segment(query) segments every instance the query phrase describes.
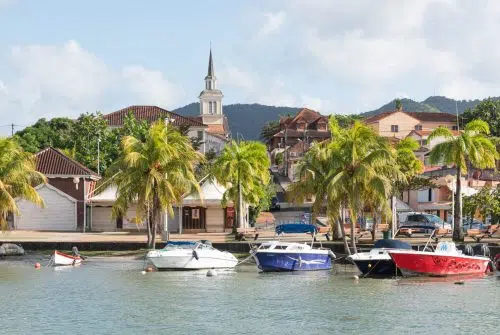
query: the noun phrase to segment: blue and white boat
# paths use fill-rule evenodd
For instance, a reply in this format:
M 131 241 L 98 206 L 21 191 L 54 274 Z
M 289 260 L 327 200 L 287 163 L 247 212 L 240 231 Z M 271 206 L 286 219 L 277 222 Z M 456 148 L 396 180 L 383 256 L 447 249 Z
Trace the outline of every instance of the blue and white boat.
M 284 224 L 276 226 L 276 231 L 277 235 L 288 233 L 310 233 L 312 236 L 311 244 L 291 242 L 284 242 L 277 240 L 264 242 L 255 250 L 252 253 L 259 269 L 265 272 L 288 271 L 328 270 L 332 268 L 332 259 L 335 259 L 335 255 L 330 249 L 324 248 L 313 248 L 314 241 L 317 230 L 316 226 L 308 224 Z

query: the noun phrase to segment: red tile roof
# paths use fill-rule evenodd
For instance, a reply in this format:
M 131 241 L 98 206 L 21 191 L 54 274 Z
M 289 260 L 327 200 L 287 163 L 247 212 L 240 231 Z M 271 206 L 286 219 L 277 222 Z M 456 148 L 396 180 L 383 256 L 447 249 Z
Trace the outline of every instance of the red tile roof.
M 51 147 L 49 147 L 36 154 L 37 171 L 38 171 L 46 175 L 57 175 L 80 176 L 86 176 L 99 177 L 95 172 L 68 157 L 59 151 Z
M 175 113 L 166 110 L 156 106 L 134 106 L 130 106 L 103 116 L 103 118 L 107 121 L 109 126 L 118 127 L 123 126 L 125 118 L 131 112 L 137 120 L 144 120 L 151 123 L 163 118 L 169 117 L 174 119 L 173 124 L 175 126 L 183 126 L 206 127 L 206 126 L 194 117 L 185 117 Z
M 403 113 L 407 114 L 412 117 L 418 120 L 426 122 L 456 122 L 456 115 L 448 113 L 422 112 L 410 112 L 400 111 Z M 371 123 L 376 122 L 382 119 L 399 111 L 398 109 L 393 111 L 389 111 L 374 115 L 365 119 L 364 122 L 367 123 Z

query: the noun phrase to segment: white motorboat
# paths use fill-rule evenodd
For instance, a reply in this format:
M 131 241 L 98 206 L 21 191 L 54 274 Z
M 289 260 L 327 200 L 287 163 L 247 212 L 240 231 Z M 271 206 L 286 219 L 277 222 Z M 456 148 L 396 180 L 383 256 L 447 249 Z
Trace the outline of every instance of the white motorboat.
M 221 251 L 212 247 L 210 243 L 206 241 L 169 241 L 163 249 L 149 251 L 146 256 L 149 261 L 159 270 L 190 270 L 205 269 L 228 268 L 232 268 L 236 266 L 239 261 L 232 254 L 226 251 Z
M 364 276 L 391 276 L 400 275 L 401 273 L 396 267 L 389 254 L 389 250 L 395 250 L 400 249 L 407 250 L 411 250 L 411 246 L 404 242 L 397 240 L 386 239 L 382 240 L 379 240 L 375 243 L 374 248 L 367 252 L 361 252 L 348 256 L 347 260 L 355 264 L 363 275 Z
M 82 260 L 82 256 L 74 256 L 63 253 L 56 250 L 55 250 L 52 257 L 52 264 L 55 266 L 72 266 L 81 264 Z

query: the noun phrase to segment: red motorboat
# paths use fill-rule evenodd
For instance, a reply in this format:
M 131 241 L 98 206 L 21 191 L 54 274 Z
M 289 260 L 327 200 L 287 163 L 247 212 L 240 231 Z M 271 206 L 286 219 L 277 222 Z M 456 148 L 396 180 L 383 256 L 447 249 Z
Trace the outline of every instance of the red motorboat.
M 404 276 L 420 275 L 429 276 L 440 276 L 467 275 L 476 275 L 485 274 L 490 271 L 490 267 L 488 266 L 491 261 L 488 257 L 482 256 L 471 256 L 463 254 L 462 251 L 458 250 L 453 242 L 439 242 L 434 252 L 407 250 L 390 250 L 389 254 L 396 265 Z

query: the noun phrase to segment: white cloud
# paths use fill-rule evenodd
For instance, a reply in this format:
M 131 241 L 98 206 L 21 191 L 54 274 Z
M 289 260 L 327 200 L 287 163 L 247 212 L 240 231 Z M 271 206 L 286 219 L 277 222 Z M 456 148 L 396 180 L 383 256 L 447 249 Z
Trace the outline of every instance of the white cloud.
M 145 68 L 139 65 L 127 66 L 120 70 L 113 69 L 96 56 L 83 48 L 75 41 L 69 41 L 63 45 L 38 45 L 16 46 L 12 48 L 8 66 L 10 77 L 0 80 L 0 116 L 6 123 L 13 122 L 20 124 L 28 124 L 41 117 L 69 116 L 74 117 L 83 112 L 105 111 L 127 101 L 133 103 L 158 104 L 171 109 L 182 95 L 182 91 L 164 77 L 161 72 Z
M 411 98 L 424 98 L 431 94 L 441 94 L 461 98 L 474 98 L 500 94 L 500 45 L 493 42 L 497 39 L 495 35 L 500 29 L 500 3 L 496 1 L 484 1 L 479 5 L 473 2 L 456 2 L 449 0 L 404 1 L 398 0 L 380 2 L 368 1 L 337 1 L 317 0 L 303 1 L 289 1 L 283 10 L 288 21 L 293 23 L 285 33 L 294 37 L 294 44 L 287 48 L 301 51 L 301 67 L 321 78 L 330 77 L 329 82 L 336 87 L 348 87 L 352 102 L 376 107 L 379 103 L 395 97 L 398 92 L 407 92 Z M 268 43 L 278 43 L 277 38 Z
M 265 21 L 260 29 L 257 34 L 257 39 L 263 39 L 273 34 L 277 34 L 285 22 L 286 14 L 284 11 L 274 13 L 270 12 L 263 13 Z
M 255 89 L 255 78 L 249 73 L 251 72 L 244 71 L 237 67 L 233 65 L 228 65 L 230 66 L 223 67 L 220 72 L 218 76 L 220 79 L 220 85 L 227 85 L 239 88 L 245 91 L 250 92 Z
M 173 103 L 177 101 L 179 97 L 183 95 L 182 91 L 177 87 L 166 79 L 160 71 L 156 71 L 145 69 L 142 65 L 126 66 L 122 72 L 123 78 L 129 87 L 130 91 L 138 97 L 137 103 L 148 104 L 154 104 L 166 107 L 172 106 Z

